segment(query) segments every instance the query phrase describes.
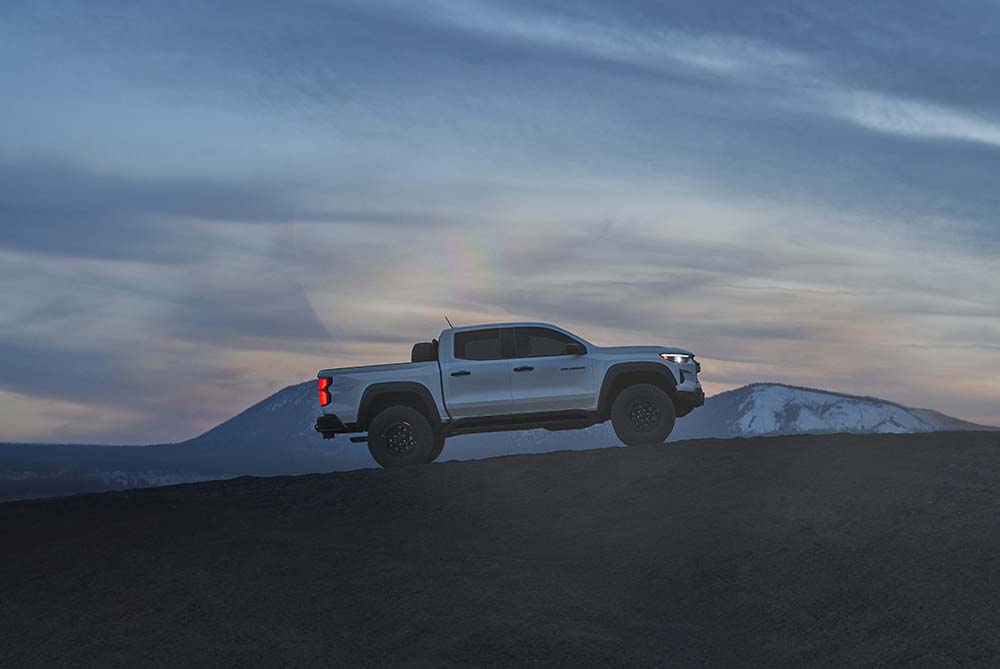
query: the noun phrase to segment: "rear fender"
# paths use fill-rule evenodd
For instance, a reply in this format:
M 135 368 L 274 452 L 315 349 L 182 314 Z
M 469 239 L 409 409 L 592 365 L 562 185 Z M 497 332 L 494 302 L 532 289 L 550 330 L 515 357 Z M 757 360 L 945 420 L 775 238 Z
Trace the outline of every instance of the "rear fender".
M 372 407 L 377 405 L 379 398 L 389 394 L 411 396 L 414 400 L 414 405 L 421 409 L 435 427 L 439 426 L 441 421 L 439 412 L 430 391 L 425 385 L 415 382 L 384 382 L 371 385 L 365 389 L 360 402 L 358 412 L 358 425 L 363 430 L 367 430 L 371 420 L 374 416 L 371 411 Z

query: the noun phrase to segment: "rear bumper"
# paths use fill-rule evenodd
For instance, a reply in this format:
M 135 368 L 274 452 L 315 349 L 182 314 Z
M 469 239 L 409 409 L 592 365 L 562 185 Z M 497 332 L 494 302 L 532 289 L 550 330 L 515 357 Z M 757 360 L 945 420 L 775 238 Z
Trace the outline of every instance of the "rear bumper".
M 324 439 L 332 438 L 337 434 L 353 432 L 359 432 L 357 424 L 344 424 L 337 415 L 329 414 L 320 416 L 316 419 L 315 430 L 321 433 Z

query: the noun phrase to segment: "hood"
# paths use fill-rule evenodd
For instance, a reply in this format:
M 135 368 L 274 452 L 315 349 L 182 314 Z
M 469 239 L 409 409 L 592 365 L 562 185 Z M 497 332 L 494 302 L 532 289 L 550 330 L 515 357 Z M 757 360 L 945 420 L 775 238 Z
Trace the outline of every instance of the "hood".
M 644 354 L 655 355 L 662 353 L 670 353 L 688 355 L 695 355 L 686 349 L 658 346 L 619 346 L 617 347 L 601 347 L 601 351 L 607 353 L 625 355 L 640 355 Z

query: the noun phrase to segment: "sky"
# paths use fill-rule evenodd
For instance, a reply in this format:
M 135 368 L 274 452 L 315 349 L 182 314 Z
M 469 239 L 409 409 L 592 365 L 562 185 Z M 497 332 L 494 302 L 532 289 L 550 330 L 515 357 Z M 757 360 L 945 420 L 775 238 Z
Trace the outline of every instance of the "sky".
M 702 361 L 708 394 L 763 380 L 880 397 L 978 422 L 1000 424 L 1000 72 L 1000 6 L 993 2 L 619 1 L 527 2 L 459 1 L 175 2 L 5 0 L 0 10 L 0 441 L 141 444 L 183 440 L 196 435 L 282 387 L 314 377 L 318 368 L 407 360 L 412 342 L 432 339 L 445 325 L 520 320 L 554 322 L 597 344 L 662 344 L 692 349 Z

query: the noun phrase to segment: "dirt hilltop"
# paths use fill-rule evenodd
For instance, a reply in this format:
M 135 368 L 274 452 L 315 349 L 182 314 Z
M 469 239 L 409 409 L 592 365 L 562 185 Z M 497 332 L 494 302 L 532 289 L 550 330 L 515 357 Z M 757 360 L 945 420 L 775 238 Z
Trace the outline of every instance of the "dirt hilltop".
M 315 666 L 436 665 L 745 665 L 772 666 L 894 664 L 995 666 L 1000 660 L 1000 484 L 1000 435 L 984 431 L 909 435 L 839 435 L 691 441 L 657 447 L 566 452 L 436 464 L 392 471 L 372 470 L 292 477 L 250 478 L 0 505 L 0 666 L 310 665 Z

